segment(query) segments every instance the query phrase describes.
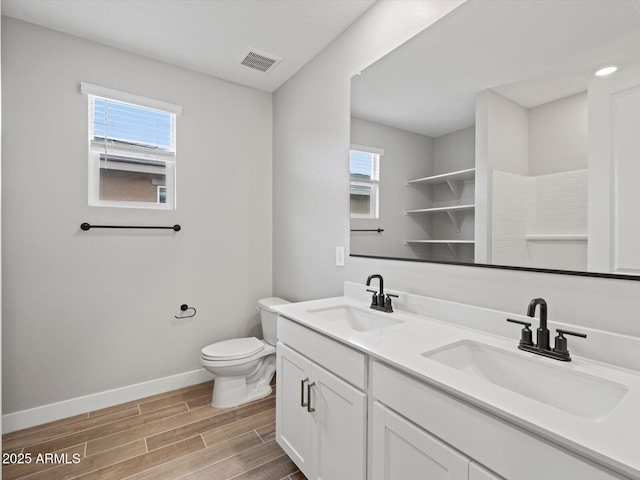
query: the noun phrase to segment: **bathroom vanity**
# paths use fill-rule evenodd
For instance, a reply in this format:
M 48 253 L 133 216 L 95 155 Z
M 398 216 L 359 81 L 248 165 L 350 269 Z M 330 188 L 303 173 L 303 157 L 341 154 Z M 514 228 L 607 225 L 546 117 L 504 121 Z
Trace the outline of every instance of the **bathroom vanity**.
M 345 284 L 346 296 L 279 306 L 277 360 L 277 441 L 308 478 L 338 480 L 447 479 L 451 480 L 530 479 L 584 480 L 589 479 L 639 479 L 640 471 L 640 376 L 632 363 L 638 358 L 620 356 L 619 367 L 580 355 L 592 348 L 596 359 L 608 341 L 604 333 L 592 332 L 588 339 L 570 339 L 573 361 L 562 362 L 518 350 L 519 330 L 506 322 L 507 313 L 400 293 L 393 314 L 370 309 L 363 285 Z M 618 350 L 636 346 L 637 339 L 627 338 Z M 551 328 L 566 327 L 550 320 Z

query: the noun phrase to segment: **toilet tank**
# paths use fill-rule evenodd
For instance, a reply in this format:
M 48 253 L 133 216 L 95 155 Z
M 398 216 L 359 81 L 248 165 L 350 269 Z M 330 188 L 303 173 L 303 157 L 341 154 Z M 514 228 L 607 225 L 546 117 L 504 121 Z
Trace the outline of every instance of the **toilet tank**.
M 263 335 L 265 341 L 269 344 L 275 346 L 277 341 L 276 324 L 277 326 L 277 312 L 271 307 L 287 304 L 291 302 L 289 302 L 281 298 L 275 297 L 270 297 L 268 298 L 260 299 L 258 303 L 258 308 L 260 312 Z

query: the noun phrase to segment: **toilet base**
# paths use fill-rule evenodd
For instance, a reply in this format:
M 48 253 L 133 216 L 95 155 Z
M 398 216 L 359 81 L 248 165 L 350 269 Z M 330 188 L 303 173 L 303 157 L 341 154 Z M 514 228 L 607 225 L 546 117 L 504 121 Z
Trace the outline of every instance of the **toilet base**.
M 215 376 L 211 405 L 217 408 L 225 408 L 238 406 L 246 403 L 266 397 L 272 393 L 272 389 L 270 383 L 275 373 L 275 355 L 271 354 L 265 358 L 263 362 L 256 369 L 256 370 L 247 376 Z

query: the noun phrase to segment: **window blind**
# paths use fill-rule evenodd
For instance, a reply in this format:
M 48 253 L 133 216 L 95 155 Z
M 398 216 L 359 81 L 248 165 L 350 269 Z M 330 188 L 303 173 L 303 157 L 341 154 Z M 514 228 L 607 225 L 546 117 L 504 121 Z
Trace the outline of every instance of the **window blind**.
M 354 150 L 350 150 L 350 173 L 352 180 L 360 180 L 379 181 L 379 161 L 380 155 L 373 153 Z
M 176 143 L 175 114 L 90 95 L 89 96 L 89 122 L 92 127 L 90 134 L 90 140 L 93 148 L 103 150 L 104 155 L 108 157 L 116 157 L 128 154 L 133 156 L 156 157 L 165 161 L 175 159 Z

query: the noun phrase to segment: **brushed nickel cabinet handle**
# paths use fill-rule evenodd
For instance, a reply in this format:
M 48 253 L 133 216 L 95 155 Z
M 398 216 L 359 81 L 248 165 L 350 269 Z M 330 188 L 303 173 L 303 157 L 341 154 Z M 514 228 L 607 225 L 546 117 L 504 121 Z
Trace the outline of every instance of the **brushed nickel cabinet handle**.
M 301 381 L 301 407 L 306 407 L 308 406 L 308 402 L 305 402 L 304 399 L 304 384 L 309 381 L 309 378 L 308 377 L 302 380 Z
M 307 412 L 311 413 L 315 411 L 315 408 L 311 407 L 311 387 L 315 386 L 315 382 L 314 382 L 307 384 Z

